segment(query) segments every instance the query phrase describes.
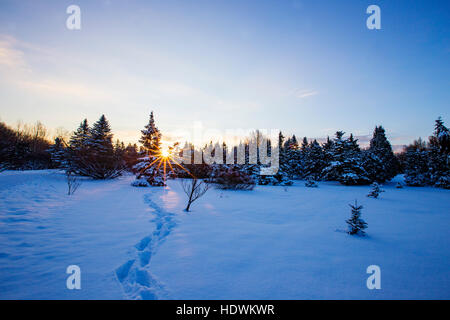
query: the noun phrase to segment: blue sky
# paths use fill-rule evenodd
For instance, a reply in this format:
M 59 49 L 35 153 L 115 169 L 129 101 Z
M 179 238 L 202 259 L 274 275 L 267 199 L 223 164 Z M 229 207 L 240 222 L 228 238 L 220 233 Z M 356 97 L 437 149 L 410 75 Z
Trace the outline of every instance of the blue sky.
M 0 0 L 0 119 L 8 123 L 41 121 L 50 128 L 64 127 L 71 132 L 85 116 L 93 123 L 103 112 L 110 121 L 116 136 L 127 141 L 136 141 L 151 109 L 155 111 L 157 123 L 162 131 L 177 136 L 176 131 L 191 128 L 196 121 L 201 121 L 204 127 L 218 129 L 278 128 L 289 134 L 312 137 L 325 137 L 340 129 L 359 136 L 370 135 L 375 125 L 382 124 L 390 135 L 393 144 L 409 143 L 415 137 L 427 137 L 433 131 L 433 122 L 440 114 L 449 124 L 450 78 L 450 7 L 449 1 L 400 1 L 396 0 L 346 1 L 229 1 L 113 1 L 18 1 Z M 72 4 L 80 5 L 82 30 L 73 31 L 66 29 L 66 8 Z M 366 25 L 366 9 L 371 3 L 381 7 L 381 30 L 367 30 Z

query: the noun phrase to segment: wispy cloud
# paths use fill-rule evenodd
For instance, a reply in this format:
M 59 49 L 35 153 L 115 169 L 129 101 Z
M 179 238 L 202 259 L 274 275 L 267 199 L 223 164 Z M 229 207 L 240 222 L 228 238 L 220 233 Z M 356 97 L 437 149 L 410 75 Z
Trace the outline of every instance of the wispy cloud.
M 50 59 L 54 56 L 48 50 L 19 40 L 8 35 L 0 35 L 0 73 L 8 76 L 4 78 L 10 84 L 17 87 L 40 95 L 51 96 L 59 95 L 65 97 L 69 96 L 95 100 L 110 100 L 110 94 L 98 87 L 91 86 L 75 81 L 69 81 L 67 78 L 36 70 L 30 62 L 30 57 L 39 57 L 43 59 Z
M 24 52 L 16 48 L 15 47 L 15 39 L 7 36 L 0 36 L 0 66 L 8 68 L 26 68 L 27 66 L 25 61 Z
M 296 97 L 301 99 L 316 95 L 319 93 L 318 91 L 314 90 L 303 90 L 299 89 L 301 90 L 295 90 L 293 94 Z

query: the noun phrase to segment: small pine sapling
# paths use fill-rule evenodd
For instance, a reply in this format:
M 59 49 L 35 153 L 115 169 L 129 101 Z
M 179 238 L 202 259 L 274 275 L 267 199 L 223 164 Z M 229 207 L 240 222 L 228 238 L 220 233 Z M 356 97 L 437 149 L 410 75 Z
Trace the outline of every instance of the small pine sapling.
M 317 183 L 314 181 L 312 177 L 308 176 L 305 182 L 305 186 L 308 187 L 314 188 L 318 187 Z
M 372 187 L 372 189 L 367 196 L 369 197 L 378 198 L 381 192 L 383 192 L 385 191 L 381 189 L 379 184 L 376 182 L 375 182 L 371 185 Z
M 348 234 L 353 235 L 361 235 L 361 236 L 365 235 L 365 231 L 363 230 L 367 228 L 367 223 L 362 219 L 361 218 L 361 211 L 363 207 L 363 206 L 357 204 L 357 203 L 356 199 L 354 205 L 350 204 L 349 205 L 351 208 L 351 218 L 347 220 L 346 221 L 349 227 Z

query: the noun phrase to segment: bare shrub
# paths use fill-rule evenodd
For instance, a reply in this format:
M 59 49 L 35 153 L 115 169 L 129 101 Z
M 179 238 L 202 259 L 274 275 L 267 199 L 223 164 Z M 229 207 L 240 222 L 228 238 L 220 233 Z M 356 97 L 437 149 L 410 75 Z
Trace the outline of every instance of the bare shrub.
M 68 188 L 68 195 L 73 195 L 78 188 L 81 184 L 77 177 L 71 170 L 67 170 L 66 173 L 67 182 Z
M 188 200 L 187 205 L 185 209 L 186 212 L 189 212 L 191 204 L 206 193 L 209 189 L 210 185 L 206 183 L 195 178 L 193 179 L 181 179 L 181 184 L 183 189 L 185 193 L 188 197 Z

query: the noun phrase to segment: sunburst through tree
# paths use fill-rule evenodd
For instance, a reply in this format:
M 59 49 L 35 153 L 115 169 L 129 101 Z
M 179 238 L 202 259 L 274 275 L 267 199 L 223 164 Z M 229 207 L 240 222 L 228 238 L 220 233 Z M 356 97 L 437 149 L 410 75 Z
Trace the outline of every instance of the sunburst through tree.
M 180 168 L 192 176 L 188 170 L 182 166 L 179 157 L 178 143 L 172 146 L 163 146 L 161 142 L 161 134 L 155 123 L 153 113 L 151 111 L 149 122 L 141 132 L 142 134 L 140 141 L 142 145 L 140 156 L 137 163 L 134 168 L 137 180 L 132 184 L 135 186 L 165 186 L 166 184 L 167 177 L 176 177 L 176 172 L 173 166 Z

